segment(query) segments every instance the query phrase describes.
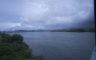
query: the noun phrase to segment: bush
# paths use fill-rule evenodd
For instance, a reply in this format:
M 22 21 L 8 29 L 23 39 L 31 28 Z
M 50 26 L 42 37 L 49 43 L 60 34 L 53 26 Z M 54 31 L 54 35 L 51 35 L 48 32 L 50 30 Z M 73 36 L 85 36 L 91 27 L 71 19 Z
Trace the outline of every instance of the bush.
M 26 45 L 23 41 L 23 37 L 21 35 L 17 34 L 10 35 L 5 33 L 0 33 L 0 60 L 34 60 L 33 57 L 32 51 L 29 49 L 28 45 Z
M 0 33 L 0 42 L 5 43 L 9 43 L 11 40 L 11 36 L 8 34 L 4 33 Z
M 5 43 L 22 43 L 23 41 L 23 37 L 21 35 L 17 34 L 10 35 L 5 33 L 0 33 L 0 42 Z
M 0 33 L 0 60 L 43 60 L 43 57 L 41 56 L 37 57 L 34 59 L 32 52 L 32 51 L 28 46 L 28 45 L 23 42 L 23 37 L 21 35 L 17 34 L 10 35 L 5 33 Z
M 0 60 L 24 60 L 22 59 L 26 60 L 30 59 L 33 60 L 32 55 L 31 51 L 32 52 L 31 50 L 30 52 L 30 49 L 25 47 L 23 44 L 0 44 Z
M 15 34 L 11 36 L 11 42 L 15 42 L 22 43 L 23 41 L 23 37 L 22 36 L 18 34 Z

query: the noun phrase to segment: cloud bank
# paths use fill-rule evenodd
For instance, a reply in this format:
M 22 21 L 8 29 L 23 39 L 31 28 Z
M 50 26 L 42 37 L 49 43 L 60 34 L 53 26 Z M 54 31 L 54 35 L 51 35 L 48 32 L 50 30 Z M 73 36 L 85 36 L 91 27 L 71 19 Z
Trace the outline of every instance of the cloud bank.
M 43 29 L 58 28 L 63 28 L 78 27 L 83 23 L 88 21 L 90 20 L 88 19 L 93 20 L 89 18 L 94 18 L 94 4 L 93 6 L 94 1 L 92 0 L 0 0 L 0 29 L 10 29 L 8 30 L 13 29 L 13 30 L 16 29 Z

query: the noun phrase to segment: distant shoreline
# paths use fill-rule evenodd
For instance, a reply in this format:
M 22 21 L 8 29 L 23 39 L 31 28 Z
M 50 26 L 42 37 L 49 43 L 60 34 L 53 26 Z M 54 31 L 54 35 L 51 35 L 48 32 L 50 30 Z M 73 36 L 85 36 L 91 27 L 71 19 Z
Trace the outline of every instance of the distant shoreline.
M 95 32 L 95 29 L 56 29 L 52 30 L 20 30 L 8 31 L 0 31 L 1 32 L 11 32 L 9 33 L 16 32 Z

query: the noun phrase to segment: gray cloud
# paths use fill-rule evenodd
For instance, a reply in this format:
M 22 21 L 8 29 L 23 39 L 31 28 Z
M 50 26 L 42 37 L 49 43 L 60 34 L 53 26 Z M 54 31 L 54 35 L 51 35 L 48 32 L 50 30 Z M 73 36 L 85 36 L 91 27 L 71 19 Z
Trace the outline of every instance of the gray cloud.
M 0 0 L 0 26 L 1 24 L 0 29 L 27 29 L 25 28 L 30 29 L 37 29 L 52 28 L 50 27 L 54 28 L 60 28 L 75 27 L 76 24 L 79 28 L 79 26 L 81 27 L 83 22 L 84 23 L 87 24 L 89 27 L 90 23 L 91 22 L 87 22 L 92 15 L 92 18 L 94 14 L 94 10 L 93 6 L 94 8 L 93 2 L 95 1 L 91 0 Z M 58 24 L 58 27 L 57 26 Z

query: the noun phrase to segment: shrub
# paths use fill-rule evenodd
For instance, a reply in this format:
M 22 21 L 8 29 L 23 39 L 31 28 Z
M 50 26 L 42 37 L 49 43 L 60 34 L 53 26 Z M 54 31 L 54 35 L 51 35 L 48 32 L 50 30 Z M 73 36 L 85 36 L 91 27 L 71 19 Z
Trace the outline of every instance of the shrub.
M 22 36 L 18 34 L 15 34 L 11 36 L 11 42 L 13 42 L 22 43 L 23 41 L 23 37 Z
M 9 43 L 11 40 L 11 36 L 8 34 L 4 33 L 0 33 L 0 42 L 5 43 Z
M 26 45 L 23 41 L 23 37 L 21 35 L 17 34 L 10 35 L 5 33 L 0 33 L 0 60 L 34 60 L 33 57 L 33 56 L 32 52 L 28 46 L 29 45 Z

